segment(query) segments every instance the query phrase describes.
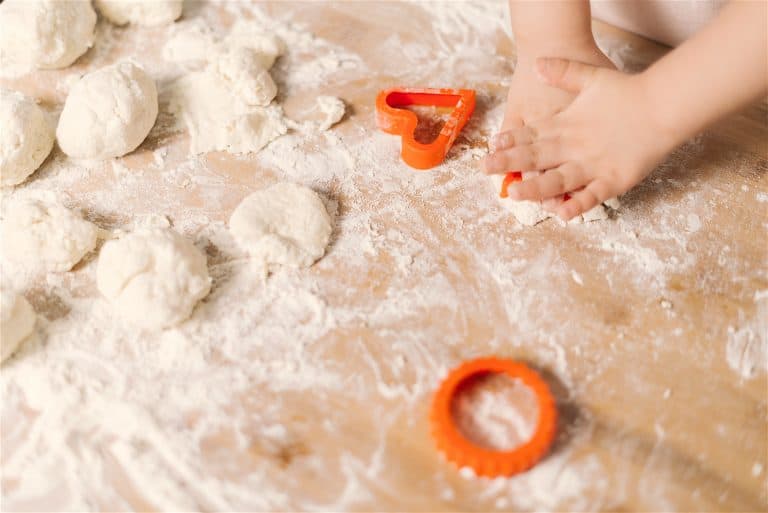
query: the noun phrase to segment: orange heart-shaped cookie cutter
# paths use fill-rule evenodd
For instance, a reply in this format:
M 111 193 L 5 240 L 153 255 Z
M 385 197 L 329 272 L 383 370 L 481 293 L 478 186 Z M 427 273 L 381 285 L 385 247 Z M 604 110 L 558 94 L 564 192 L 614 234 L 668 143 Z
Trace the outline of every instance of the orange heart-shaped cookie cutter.
M 441 163 L 461 130 L 466 124 L 475 109 L 475 91 L 466 89 L 420 88 L 392 88 L 379 93 L 376 102 L 376 118 L 378 127 L 387 133 L 401 135 L 402 141 L 401 157 L 411 167 L 422 170 L 434 167 Z M 455 107 L 435 140 L 427 144 L 416 141 L 414 133 L 419 120 L 415 113 L 404 108 L 412 105 L 442 107 Z

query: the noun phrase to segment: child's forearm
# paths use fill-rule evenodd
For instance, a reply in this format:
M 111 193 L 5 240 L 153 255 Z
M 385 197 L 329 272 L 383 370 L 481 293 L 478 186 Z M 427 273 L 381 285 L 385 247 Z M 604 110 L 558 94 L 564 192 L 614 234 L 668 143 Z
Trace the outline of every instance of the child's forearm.
M 765 25 L 768 18 L 768 3 L 761 1 L 734 1 L 725 6 L 718 17 L 699 33 L 653 65 L 638 78 L 645 83 L 648 97 L 656 106 L 657 123 L 665 130 L 675 146 L 683 142 L 717 120 L 742 108 L 764 96 L 768 91 L 768 44 Z
M 546 1 L 524 0 L 509 0 L 509 6 L 512 29 L 519 58 L 534 60 L 538 57 L 555 55 L 565 58 L 577 58 L 584 48 L 593 48 L 594 42 L 591 31 L 591 14 L 588 0 L 552 0 Z

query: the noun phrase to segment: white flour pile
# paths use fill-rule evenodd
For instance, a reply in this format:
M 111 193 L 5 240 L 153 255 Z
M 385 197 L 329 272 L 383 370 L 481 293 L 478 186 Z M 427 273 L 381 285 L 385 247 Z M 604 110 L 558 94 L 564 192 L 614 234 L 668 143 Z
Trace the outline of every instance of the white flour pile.
M 186 3 L 182 24 L 193 23 L 220 39 L 238 18 L 271 28 L 287 46 L 271 70 L 288 129 L 256 154 L 190 154 L 187 130 L 170 111 L 175 81 L 198 68 L 166 61 L 158 52 L 177 29 L 116 27 L 100 22 L 85 68 L 97 68 L 124 56 L 138 60 L 158 83 L 160 110 L 157 124 L 139 151 L 112 162 L 72 163 L 56 150 L 31 181 L 1 199 L 52 190 L 104 230 L 129 227 L 161 214 L 207 254 L 213 286 L 187 323 L 162 332 L 140 332 L 117 320 L 95 289 L 96 261 L 88 257 L 71 272 L 37 279 L 3 273 L 3 279 L 23 291 L 38 313 L 37 336 L 2 367 L 2 504 L 6 510 L 290 510 L 453 509 L 590 510 L 619 508 L 634 496 L 649 509 L 671 508 L 678 491 L 657 443 L 647 452 L 635 452 L 636 438 L 607 438 L 605 425 L 621 421 L 590 412 L 593 397 L 630 402 L 658 396 L 661 424 L 685 407 L 675 376 L 646 374 L 638 362 L 668 361 L 679 351 L 675 341 L 706 320 L 701 310 L 687 307 L 688 295 L 668 292 L 677 281 L 703 294 L 719 293 L 697 268 L 718 258 L 705 234 L 715 215 L 705 208 L 693 224 L 687 216 L 700 201 L 715 207 L 723 194 L 736 203 L 756 193 L 729 182 L 753 180 L 749 161 L 727 172 L 730 178 L 683 180 L 696 161 L 702 138 L 677 151 L 653 177 L 627 196 L 624 211 L 612 221 L 565 227 L 551 221 L 523 230 L 497 203 L 475 165 L 500 122 L 510 61 L 496 51 L 496 40 L 507 41 L 504 3 L 463 3 L 461 9 L 414 4 L 265 5 L 240 2 Z M 562 408 L 564 423 L 554 453 L 529 472 L 513 479 L 479 480 L 450 466 L 433 450 L 425 415 L 432 393 L 448 368 L 468 358 L 491 354 L 522 358 L 544 369 Z M 334 228 L 327 254 L 308 270 L 280 269 L 265 280 L 232 240 L 225 224 L 235 206 L 252 191 L 282 181 L 304 184 L 327 198 Z M 399 140 L 376 131 L 371 108 L 377 90 L 396 84 L 455 85 L 460 76 L 478 91 L 478 109 L 444 165 L 428 173 L 416 173 L 399 162 Z M 742 334 L 757 316 L 753 291 L 733 299 L 744 314 L 712 329 L 712 339 L 695 344 L 684 369 L 705 373 L 724 364 L 727 340 L 759 340 Z M 317 10 L 326 8 L 349 23 L 365 19 L 371 42 L 323 24 Z M 51 112 L 61 108 L 68 75 L 82 69 L 41 78 Z M 753 271 L 738 266 L 739 247 L 717 268 L 726 283 L 757 279 Z M 347 120 L 325 132 L 318 128 L 339 115 L 338 105 L 316 97 L 340 97 L 359 108 Z M 760 365 L 740 357 L 732 382 L 764 379 Z M 720 484 L 702 492 L 701 504 L 711 504 Z M 649 311 L 663 316 L 664 322 L 648 330 Z M 760 351 L 733 349 L 752 360 Z M 617 378 L 616 368 L 637 370 Z M 314 20 L 311 33 L 299 20 Z M 624 461 L 647 462 L 640 470 Z M 748 473 L 756 455 L 743 461 Z

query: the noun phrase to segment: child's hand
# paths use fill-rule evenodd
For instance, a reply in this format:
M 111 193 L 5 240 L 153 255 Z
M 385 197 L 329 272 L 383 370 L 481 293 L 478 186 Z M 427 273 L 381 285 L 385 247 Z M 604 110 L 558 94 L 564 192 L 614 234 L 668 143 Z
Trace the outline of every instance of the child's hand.
M 498 134 L 490 143 L 495 152 L 484 159 L 485 172 L 490 174 L 521 170 L 547 171 L 540 176 L 511 185 L 508 190 L 510 198 L 518 200 L 544 200 L 569 193 L 571 199 L 556 206 L 555 214 L 566 220 L 587 211 L 602 202 L 625 192 L 646 177 L 660 160 L 679 143 L 670 130 L 665 130 L 654 117 L 654 113 L 665 106 L 656 104 L 647 95 L 642 75 L 629 75 L 613 70 L 561 59 L 538 59 L 538 71 L 545 83 L 577 94 L 572 103 L 559 113 Z

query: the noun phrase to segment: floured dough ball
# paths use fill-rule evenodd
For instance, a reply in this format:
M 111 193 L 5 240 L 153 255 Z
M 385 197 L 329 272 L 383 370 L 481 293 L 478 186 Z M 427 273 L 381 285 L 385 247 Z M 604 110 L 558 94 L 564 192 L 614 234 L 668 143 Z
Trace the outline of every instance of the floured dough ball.
M 122 156 L 136 149 L 147 136 L 155 122 L 158 111 L 157 89 L 154 82 L 143 69 L 130 62 L 120 62 L 85 75 L 72 88 L 66 100 L 56 132 L 58 143 L 62 150 L 71 157 L 85 159 L 105 159 Z
M 0 59 L 4 66 L 12 63 L 16 66 L 22 66 L 28 69 L 43 69 L 62 68 L 70 65 L 92 45 L 94 38 L 94 30 L 97 18 L 89 0 L 5 0 L 0 6 Z
M 277 94 L 277 88 L 268 71 L 263 65 L 256 51 L 250 48 L 239 47 L 223 54 L 212 63 L 213 68 L 229 85 L 233 93 L 239 96 L 247 105 L 267 106 Z
M 6 90 L 0 90 L 0 147 L 0 183 L 3 187 L 21 183 L 39 167 L 48 155 L 53 147 L 54 135 L 53 127 L 48 121 L 44 112 L 35 102 L 19 93 Z
M 544 209 L 540 202 L 529 201 L 525 200 L 521 201 L 517 201 L 510 198 L 502 198 L 500 195 L 505 176 L 502 174 L 492 174 L 490 180 L 492 190 L 502 206 L 509 210 L 520 224 L 528 226 L 532 226 L 549 218 L 557 217 L 556 215 Z M 621 204 L 617 198 L 611 198 L 604 203 L 598 205 L 581 215 L 575 217 L 569 222 L 574 223 L 588 222 L 609 219 L 607 207 L 617 211 Z M 523 179 L 529 179 L 539 175 L 539 172 L 528 172 L 523 174 Z
M 96 7 L 103 16 L 116 25 L 124 25 L 128 23 L 146 26 L 154 26 L 172 23 L 182 15 L 182 0 L 95 0 Z
M 189 241 L 170 228 L 143 228 L 105 244 L 100 253 L 97 270 L 97 286 L 102 295 L 110 301 L 121 316 L 136 325 L 149 329 L 158 329 L 176 325 L 190 316 L 196 304 L 209 293 L 211 285 L 204 254 Z
M 28 302 L 24 297 L 7 290 L 3 289 L 0 295 L 0 362 L 5 360 L 14 353 L 21 343 L 31 335 L 33 331 L 36 317 L 34 311 Z
M 320 197 L 309 188 L 291 183 L 280 183 L 251 194 L 240 203 L 233 213 L 229 222 L 230 230 L 237 243 L 255 259 L 265 265 L 280 264 L 295 267 L 307 267 L 323 256 L 332 231 L 331 219 Z
M 2 251 L 4 259 L 26 270 L 38 273 L 68 271 L 96 246 L 98 231 L 97 227 L 84 219 L 76 213 L 57 203 L 35 199 L 23 199 L 12 201 L 4 206 L 4 216 L 2 222 Z

